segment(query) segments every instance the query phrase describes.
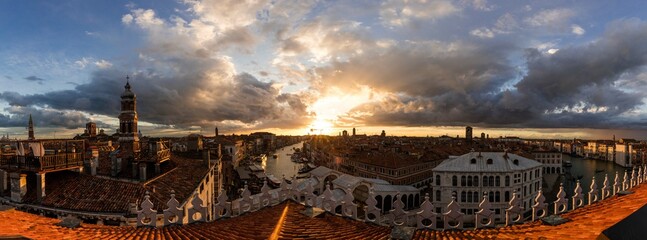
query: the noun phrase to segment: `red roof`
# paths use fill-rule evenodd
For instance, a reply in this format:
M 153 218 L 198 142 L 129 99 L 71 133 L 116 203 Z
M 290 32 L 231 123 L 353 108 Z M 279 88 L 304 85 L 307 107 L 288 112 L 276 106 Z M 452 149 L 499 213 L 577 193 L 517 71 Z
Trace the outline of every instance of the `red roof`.
M 157 228 L 145 228 L 100 226 L 89 224 L 82 224 L 80 228 L 70 229 L 56 226 L 59 220 L 14 210 L 0 211 L 0 237 L 20 235 L 36 239 L 164 239 L 267 239 L 274 231 L 280 239 L 389 239 L 391 228 L 326 214 L 319 217 L 311 218 L 300 214 L 306 207 L 292 202 L 288 202 L 237 217 L 213 222 Z M 623 219 L 644 205 L 647 198 L 647 184 L 632 189 L 634 194 L 612 198 L 561 215 L 572 221 L 556 226 L 543 225 L 538 221 L 514 226 L 492 229 L 453 231 L 419 230 L 414 233 L 413 239 L 596 239 L 602 231 Z

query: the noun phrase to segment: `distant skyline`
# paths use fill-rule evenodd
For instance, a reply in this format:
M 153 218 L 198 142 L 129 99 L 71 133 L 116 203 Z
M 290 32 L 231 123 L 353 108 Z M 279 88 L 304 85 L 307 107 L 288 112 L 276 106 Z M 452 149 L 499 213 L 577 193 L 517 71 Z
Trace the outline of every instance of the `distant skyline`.
M 464 135 L 464 125 L 474 126 L 475 137 L 484 131 L 494 137 L 510 135 L 537 138 L 604 138 L 621 137 L 647 139 L 647 18 L 645 1 L 513 1 L 461 0 L 309 1 L 305 0 L 277 1 L 199 0 L 160 1 L 68 1 L 3 1 L 0 5 L 0 124 L 0 134 L 25 135 L 29 113 L 34 116 L 37 137 L 69 137 L 82 132 L 86 122 L 94 121 L 110 135 L 116 129 L 120 94 L 128 74 L 138 99 L 140 126 L 144 134 L 177 136 L 198 132 L 211 136 L 215 127 L 225 134 L 270 131 L 279 134 L 337 133 L 355 127 L 368 134 L 379 134 L 383 128 L 390 135 L 428 136 Z

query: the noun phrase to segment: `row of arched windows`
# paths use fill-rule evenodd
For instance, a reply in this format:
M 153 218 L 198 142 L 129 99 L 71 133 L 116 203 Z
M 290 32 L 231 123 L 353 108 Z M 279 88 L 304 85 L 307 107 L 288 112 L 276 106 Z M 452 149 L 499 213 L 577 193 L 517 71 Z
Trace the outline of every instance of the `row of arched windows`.
M 500 176 L 483 176 L 481 181 L 483 187 L 498 187 L 502 185 Z M 460 182 L 460 186 L 466 187 L 473 187 L 471 186 L 478 187 L 479 185 L 479 176 L 461 176 Z M 454 175 L 452 177 L 452 186 L 459 186 L 458 176 Z M 441 186 L 441 176 L 436 174 L 435 181 L 437 186 Z M 510 176 L 505 176 L 504 181 L 504 186 L 510 186 Z
M 385 212 L 390 210 L 393 208 L 393 204 L 396 200 L 396 198 L 391 196 L 392 195 L 387 195 L 383 197 L 380 194 L 375 197 L 377 201 L 377 207 L 380 208 Z M 407 209 L 411 209 L 416 208 L 420 206 L 420 195 L 418 194 L 402 194 L 401 197 L 402 202 L 405 204 L 405 210 Z

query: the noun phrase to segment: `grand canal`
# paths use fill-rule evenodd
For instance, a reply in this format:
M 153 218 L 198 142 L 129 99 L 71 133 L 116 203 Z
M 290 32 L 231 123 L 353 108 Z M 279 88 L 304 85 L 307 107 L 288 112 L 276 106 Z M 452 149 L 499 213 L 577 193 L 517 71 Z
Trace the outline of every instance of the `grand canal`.
M 621 182 L 625 170 L 628 170 L 631 175 L 631 169 L 625 168 L 608 161 L 590 159 L 586 159 L 579 157 L 572 157 L 566 154 L 563 154 L 563 161 L 569 161 L 572 163 L 572 167 L 564 168 L 566 174 L 560 175 L 548 175 L 544 177 L 543 190 L 546 195 L 547 201 L 554 201 L 559 190 L 559 183 L 563 183 L 563 185 L 568 197 L 573 195 L 577 180 L 579 179 L 583 193 L 585 194 L 589 192 L 592 179 L 593 176 L 595 176 L 598 189 L 602 188 L 605 176 L 608 175 L 608 180 L 610 185 L 613 184 L 616 172 L 618 173 Z M 584 202 L 588 202 L 587 198 Z
M 304 142 L 301 142 L 296 144 L 290 145 L 276 150 L 275 153 L 278 157 L 274 159 L 271 155 L 267 157 L 267 160 L 264 160 L 261 164 L 267 174 L 271 174 L 280 180 L 283 175 L 285 178 L 289 179 L 293 176 L 298 176 L 298 171 L 302 164 L 296 163 L 291 161 L 291 155 L 294 151 L 293 147 L 294 148 L 302 148 Z

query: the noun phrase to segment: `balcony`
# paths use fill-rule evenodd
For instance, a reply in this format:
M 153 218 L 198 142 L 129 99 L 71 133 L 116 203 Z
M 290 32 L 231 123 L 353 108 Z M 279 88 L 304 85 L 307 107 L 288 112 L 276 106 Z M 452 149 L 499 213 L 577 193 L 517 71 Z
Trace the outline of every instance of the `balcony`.
M 0 168 L 4 169 L 25 171 L 42 172 L 48 172 L 76 168 L 83 166 L 83 157 L 82 153 L 59 153 L 61 154 L 46 155 L 38 157 L 30 156 L 26 156 L 4 155 L 0 156 Z

